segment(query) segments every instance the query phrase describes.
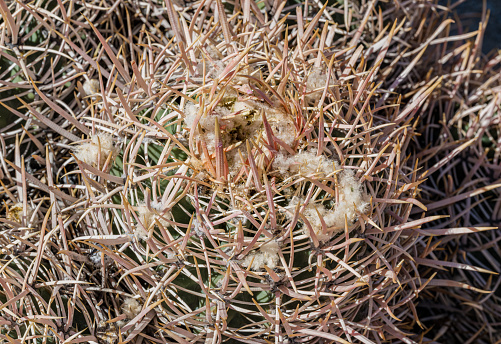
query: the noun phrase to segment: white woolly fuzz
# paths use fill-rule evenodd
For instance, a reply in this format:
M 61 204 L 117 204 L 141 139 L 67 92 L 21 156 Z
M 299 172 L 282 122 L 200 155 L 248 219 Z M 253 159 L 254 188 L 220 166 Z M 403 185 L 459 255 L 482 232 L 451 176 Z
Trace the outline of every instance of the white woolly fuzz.
M 83 89 L 86 95 L 88 96 L 93 95 L 99 92 L 100 90 L 100 84 L 98 80 L 94 79 L 89 79 L 91 80 L 86 80 L 83 85 Z
M 231 111 L 228 109 L 223 107 L 217 106 L 212 113 L 202 115 L 195 127 L 195 120 L 200 110 L 199 104 L 187 103 L 184 108 L 185 118 L 185 126 L 190 129 L 190 131 L 194 130 L 195 132 L 194 138 L 197 140 L 203 140 L 206 144 L 208 150 L 211 154 L 215 152 L 215 119 L 218 117 L 220 128 L 226 131 L 230 131 L 234 128 L 233 121 L 224 119 L 223 117 L 228 115 Z M 229 138 L 227 135 L 222 135 L 223 142 L 227 147 Z
M 113 138 L 110 134 L 100 133 L 93 136 L 90 142 L 83 143 L 76 147 L 75 148 L 75 156 L 80 160 L 94 167 L 101 169 L 106 161 L 109 155 L 111 154 L 111 163 L 114 161 L 119 151 L 119 148 L 114 146 L 113 142 Z
M 275 137 L 282 141 L 289 146 L 292 145 L 296 136 L 296 129 L 294 121 L 291 116 L 286 113 L 282 108 L 273 108 L 267 107 L 268 111 L 264 110 L 269 124 Z M 266 137 L 266 132 L 264 136 Z
M 194 104 L 190 102 L 187 102 L 184 108 L 185 119 L 185 123 L 188 128 L 192 128 L 193 125 L 200 108 L 198 104 Z
M 164 227 L 169 227 L 169 222 L 165 219 L 171 219 L 171 215 L 169 211 L 162 215 L 161 217 L 152 206 L 152 210 L 148 209 L 147 205 L 143 203 L 137 207 L 137 213 L 139 221 L 135 230 L 134 234 L 139 238 L 144 240 L 147 239 L 150 229 L 155 226 L 157 221 Z
M 117 322 L 115 323 L 118 328 L 121 328 L 125 326 L 126 324 L 127 326 L 127 321 L 123 320 L 117 320 L 119 321 L 115 321 Z M 122 333 L 123 335 L 123 332 Z
M 274 167 L 280 171 L 282 175 L 293 175 L 299 173 L 303 175 L 310 175 L 318 172 L 327 175 L 332 173 L 339 167 L 337 162 L 322 155 L 321 156 L 317 156 L 316 152 L 310 151 L 306 151 L 294 155 L 290 155 L 286 153 L 280 153 L 276 155 L 273 164 Z
M 23 203 L 19 202 L 11 206 L 9 206 L 6 218 L 8 220 L 20 223 L 22 222 L 23 212 Z M 34 209 L 28 204 L 27 206 L 26 213 L 26 219 L 29 223 L 34 213 Z M 33 218 L 32 224 L 33 224 L 37 223 L 39 219 L 38 214 L 35 214 Z
M 341 174 L 339 181 L 339 202 L 336 206 L 336 212 L 341 218 L 344 227 L 345 214 L 347 216 L 349 226 L 353 222 L 356 216 L 356 211 L 363 213 L 368 210 L 369 204 L 367 201 L 368 197 L 362 190 L 362 186 L 356 178 L 354 172 L 350 170 L 344 170 Z
M 355 177 L 353 172 L 348 170 L 344 170 L 340 173 L 338 187 L 339 197 L 339 201 L 335 206 L 334 210 L 328 209 L 321 204 L 308 203 L 302 213 L 311 226 L 318 240 L 323 241 L 329 240 L 335 234 L 344 230 L 345 226 L 345 218 L 348 226 L 352 226 L 357 214 L 366 212 L 369 205 L 367 201 L 367 195 L 362 191 L 362 187 Z M 289 205 L 289 209 L 293 211 L 298 203 L 301 204 L 305 201 L 297 197 L 293 197 Z M 305 224 L 303 230 L 306 235 L 311 236 L 310 231 Z M 321 218 L 325 222 L 326 232 L 323 231 Z
M 124 301 L 121 308 L 123 313 L 127 316 L 128 319 L 132 319 L 134 318 L 141 312 L 142 308 L 141 304 L 135 299 L 131 298 L 128 298 L 124 300 Z
M 263 245 L 257 250 L 248 254 L 242 261 L 242 265 L 246 267 L 250 266 L 251 270 L 259 270 L 264 269 L 265 264 L 268 268 L 272 269 L 276 268 L 279 261 L 279 246 L 277 242 L 273 240 Z

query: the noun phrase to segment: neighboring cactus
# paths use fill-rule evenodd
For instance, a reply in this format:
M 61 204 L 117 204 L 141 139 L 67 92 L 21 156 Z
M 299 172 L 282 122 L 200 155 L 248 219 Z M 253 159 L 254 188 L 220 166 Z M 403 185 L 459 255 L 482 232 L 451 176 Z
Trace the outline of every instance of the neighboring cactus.
M 441 90 L 432 96 L 420 125 L 415 129 L 421 133 L 419 140 L 415 140 L 417 157 L 425 169 L 426 180 L 422 185 L 421 201 L 428 207 L 427 215 L 444 216 L 428 224 L 429 229 L 448 227 L 456 227 L 456 233 L 460 234 L 475 228 L 484 227 L 490 231 L 477 231 L 469 235 L 456 235 L 446 239 L 437 237 L 431 245 L 439 245 L 444 248 L 435 253 L 436 259 L 442 261 L 445 269 L 436 274 L 435 289 L 430 289 L 426 299 L 421 302 L 418 309 L 423 315 L 421 320 L 424 325 L 430 327 L 429 336 L 435 341 L 445 343 L 476 343 L 483 344 L 500 342 L 501 325 L 498 320 L 501 313 L 501 280 L 499 276 L 501 272 L 499 242 L 501 238 L 501 173 L 499 169 L 501 154 L 500 98 L 501 84 L 501 57 L 499 53 L 483 56 L 481 51 L 482 41 L 487 20 L 484 12 L 474 37 L 459 37 L 437 45 L 429 54 L 428 58 L 438 62 L 430 74 L 439 73 L 444 77 Z M 459 31 L 464 25 L 459 17 L 454 17 Z
M 402 53 L 402 37 L 412 36 L 398 12 L 391 9 L 374 18 L 376 2 L 326 5 L 316 11 L 301 6 L 287 18 L 282 12 L 291 11 L 285 2 L 216 1 L 189 3 L 122 1 L 113 4 L 87 3 L 83 6 L 72 3 L 55 3 L 47 22 L 55 39 L 44 44 L 66 64 L 50 80 L 47 76 L 24 86 L 34 89 L 42 112 L 32 107 L 15 109 L 28 128 L 14 132 L 2 131 L 0 176 L 6 214 L 0 237 L 2 255 L 0 308 L 0 340 L 50 343 L 69 342 L 109 343 L 130 342 L 183 343 L 408 342 L 419 319 L 414 303 L 433 278 L 435 271 L 421 266 L 441 266 L 427 235 L 458 233 L 447 226 L 426 233 L 421 227 L 439 217 L 413 215 L 427 209 L 417 198 L 425 176 L 420 159 L 413 160 L 419 109 L 440 83 L 439 77 L 426 79 L 425 66 L 416 67 L 422 80 L 415 86 L 394 60 L 420 56 L 421 50 Z M 9 11 L 21 5 L 20 14 L 2 23 L 8 29 L 22 17 L 45 18 L 46 10 L 32 5 L 10 3 Z M 447 25 L 436 24 L 419 37 L 416 47 L 442 33 Z M 66 97 L 64 103 L 46 87 L 53 82 Z M 419 17 L 423 21 L 422 6 L 414 5 Z M 4 38 L 13 39 L 12 30 L 3 31 Z M 354 13 L 349 6 L 356 6 L 363 14 Z M 413 97 L 401 98 L 407 90 Z

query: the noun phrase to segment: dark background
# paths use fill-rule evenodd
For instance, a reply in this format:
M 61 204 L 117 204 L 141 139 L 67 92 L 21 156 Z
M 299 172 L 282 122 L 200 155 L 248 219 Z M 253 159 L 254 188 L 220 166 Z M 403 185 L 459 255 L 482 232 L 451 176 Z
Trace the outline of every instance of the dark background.
M 487 0 L 486 3 L 488 12 L 490 11 L 489 19 L 487 27 L 485 31 L 483 47 L 482 51 L 486 54 L 495 49 L 501 49 L 501 0 Z M 478 27 L 478 22 L 480 21 L 483 4 L 483 0 L 466 0 L 464 3 L 458 6 L 457 11 L 461 17 L 461 20 L 465 26 L 469 27 L 469 31 L 475 31 Z M 440 1 L 444 4 L 447 4 L 447 1 Z

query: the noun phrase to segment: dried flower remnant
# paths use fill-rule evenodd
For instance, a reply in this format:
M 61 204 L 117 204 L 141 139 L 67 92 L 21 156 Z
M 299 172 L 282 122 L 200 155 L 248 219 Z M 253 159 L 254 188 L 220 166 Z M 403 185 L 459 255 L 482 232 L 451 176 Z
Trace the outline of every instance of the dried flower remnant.
M 259 249 L 246 255 L 242 262 L 242 266 L 249 267 L 253 270 L 264 270 L 265 265 L 266 266 L 271 269 L 276 268 L 279 261 L 279 255 L 278 255 L 280 248 L 279 244 L 274 240 L 269 242 L 261 245 Z
M 98 134 L 93 136 L 90 142 L 85 142 L 75 147 L 75 156 L 80 160 L 94 167 L 101 169 L 103 168 L 106 161 L 111 154 L 110 162 L 109 167 L 113 163 L 120 149 L 114 145 L 113 137 L 111 135 L 103 133 Z
M 194 124 L 200 110 L 199 104 L 187 103 L 184 109 L 186 129 L 195 130 L 194 138 L 198 142 L 203 142 L 211 156 L 215 153 L 216 136 L 215 129 L 215 121 L 218 117 L 219 126 L 223 133 L 221 137 L 224 147 L 227 147 L 226 156 L 229 174 L 235 176 L 242 166 L 241 156 L 247 159 L 247 152 L 244 144 L 249 140 L 257 141 L 260 137 L 265 138 L 269 144 L 278 140 L 289 146 L 293 144 L 296 134 L 296 129 L 292 118 L 281 105 L 272 106 L 253 100 L 240 101 L 236 95 L 222 98 L 221 105 L 215 107 L 213 113 L 204 113 L 199 120 L 195 129 Z M 263 113 L 269 125 L 273 138 L 269 138 L 263 123 Z M 283 150 L 280 145 L 276 145 L 277 149 Z M 267 151 L 266 147 L 261 148 Z
M 6 215 L 7 220 L 10 220 L 19 223 L 23 222 L 22 221 L 24 208 L 22 203 L 19 202 L 7 208 L 7 217 Z M 26 219 L 28 223 L 33 217 L 32 225 L 33 224 L 37 223 L 39 218 L 37 213 L 33 218 L 34 211 L 34 210 L 28 203 L 26 211 Z
M 96 329 L 96 339 L 97 337 L 99 343 L 102 344 L 114 344 L 118 343 L 119 337 L 118 333 L 120 332 L 119 328 L 115 323 L 111 323 L 103 321 L 100 321 Z

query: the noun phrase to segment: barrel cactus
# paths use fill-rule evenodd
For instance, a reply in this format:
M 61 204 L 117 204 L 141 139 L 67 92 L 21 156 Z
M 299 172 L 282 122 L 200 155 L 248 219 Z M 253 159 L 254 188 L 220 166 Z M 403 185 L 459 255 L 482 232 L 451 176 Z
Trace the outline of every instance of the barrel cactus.
M 420 139 L 416 140 L 418 156 L 427 172 L 426 181 L 422 184 L 421 201 L 428 207 L 427 215 L 443 216 L 429 224 L 429 228 L 457 227 L 456 233 L 473 228 L 484 228 L 469 235 L 455 235 L 448 238 L 435 239 L 433 245 L 439 245 L 443 248 L 435 253 L 436 259 L 448 262 L 445 269 L 437 273 L 436 280 L 441 282 L 427 292 L 427 298 L 421 301 L 417 311 L 423 310 L 422 323 L 431 328 L 429 336 L 438 342 L 447 343 L 458 342 L 483 343 L 500 342 L 500 324 L 496 320 L 501 310 L 501 300 L 499 296 L 501 267 L 499 261 L 501 254 L 498 243 L 501 235 L 500 208 L 501 175 L 498 170 L 500 155 L 499 92 L 501 84 L 501 59 L 498 53 L 486 55 L 482 54 L 483 39 L 488 18 L 485 11 L 470 28 L 479 29 L 465 35 L 449 37 L 449 42 L 440 44 L 427 55 L 430 60 L 439 61 L 430 75 L 439 72 L 444 76 L 442 89 L 431 97 L 429 106 L 418 128 Z M 469 14 L 455 17 L 454 32 L 466 27 L 471 18 Z M 434 124 L 439 116 L 443 125 Z M 443 19 L 439 11 L 437 20 Z M 472 47 L 466 51 L 458 52 L 467 47 Z
M 112 230 L 102 228 L 75 239 L 97 249 L 118 271 L 114 288 L 135 295 L 134 308 L 141 307 L 137 314 L 123 311 L 132 301 L 120 297 L 115 308 L 105 296 L 106 309 L 99 329 L 132 336 L 139 319 L 154 318 L 153 335 L 166 341 L 241 342 L 336 340 L 376 341 L 378 337 L 404 337 L 393 322 L 412 316 L 412 300 L 426 283 L 413 270 L 412 257 L 423 252 L 418 243 L 422 238 L 411 230 L 429 219 L 412 219 L 409 215 L 413 205 L 422 206 L 414 199 L 420 183 L 403 153 L 414 135 L 407 118 L 421 103 L 416 101 L 399 110 L 396 96 L 386 101 L 387 107 L 373 111 L 381 97 L 372 81 L 384 55 L 384 44 L 377 51 L 327 49 L 328 25 L 318 32 L 293 30 L 289 35 L 284 21 L 268 23 L 260 30 L 253 25 L 259 18 L 244 15 L 239 25 L 232 24 L 219 1 L 215 7 L 201 7 L 191 20 L 191 31 L 179 17 L 169 18 L 177 44 L 150 53 L 158 68 L 138 67 L 127 95 L 116 89 L 115 112 L 109 114 L 102 98 L 95 99 L 101 115 L 94 119 L 91 143 L 95 146 L 101 135 L 113 135 L 121 155 L 110 171 L 91 169 L 113 155 L 114 147 L 101 148 L 90 163 L 78 158 L 87 143 L 77 146 L 75 157 L 83 173 L 92 173 L 104 181 L 120 184 L 122 189 L 97 207 L 91 199 L 91 189 L 84 192 L 89 200 L 81 220 L 90 222 L 101 212 Z M 219 20 L 210 25 L 193 26 L 212 12 Z M 360 59 L 367 54 L 370 65 L 360 64 Z M 309 24 L 314 27 L 322 12 Z M 112 193 L 105 184 L 102 194 Z M 103 341 L 104 335 L 94 334 Z

